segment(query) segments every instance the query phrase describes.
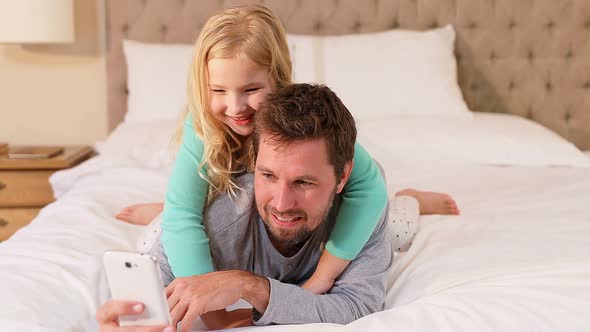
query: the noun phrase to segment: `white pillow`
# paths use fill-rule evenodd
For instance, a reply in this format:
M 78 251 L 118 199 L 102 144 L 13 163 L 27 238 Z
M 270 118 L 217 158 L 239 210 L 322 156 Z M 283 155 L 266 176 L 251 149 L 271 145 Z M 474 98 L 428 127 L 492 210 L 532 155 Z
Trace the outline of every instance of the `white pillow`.
M 187 44 L 170 44 L 144 43 L 135 41 L 123 40 L 123 49 L 127 64 L 128 76 L 128 109 L 124 122 L 136 123 L 158 119 L 177 118 L 184 109 L 187 99 L 186 93 L 187 89 L 187 83 L 193 52 L 193 45 Z M 294 61 L 293 70 L 293 76 L 306 78 L 314 64 Z
M 165 119 L 178 118 L 184 109 L 187 99 L 186 94 L 190 63 L 192 59 L 193 46 L 186 44 L 154 44 L 125 40 L 123 44 L 123 50 L 127 61 L 128 81 L 128 109 L 124 122 L 135 123 L 159 119 Z
M 455 33 L 451 25 L 441 28 L 422 32 L 401 30 L 394 30 L 370 34 L 335 36 L 308 36 L 287 34 L 287 40 L 293 63 L 293 81 L 298 82 L 318 82 L 326 84 L 337 93 L 357 119 L 369 118 L 385 114 L 408 114 L 415 115 L 468 118 L 473 117 L 463 99 L 457 82 L 456 63 L 453 52 Z M 187 44 L 165 44 L 147 43 L 125 40 L 123 45 L 128 67 L 128 111 L 124 121 L 134 123 L 163 118 L 177 118 L 184 108 L 186 101 L 186 85 L 194 46 Z
M 318 48 L 314 48 L 314 43 L 316 44 L 319 39 L 312 36 L 287 34 L 287 41 L 290 53 L 292 64 L 292 81 L 298 83 L 309 83 L 314 82 L 321 83 L 317 77 L 319 76 L 316 72 L 320 67 L 315 63 L 319 61 L 315 52 Z
M 293 74 L 296 82 L 315 82 L 324 83 L 336 92 L 357 119 L 373 118 L 388 114 L 400 114 L 442 117 L 471 118 L 472 114 L 463 99 L 457 80 L 457 66 L 453 51 L 454 47 L 455 33 L 451 24 L 441 28 L 420 32 L 416 31 L 396 30 L 367 34 L 335 36 L 288 36 L 288 41 L 294 63 L 300 68 Z
M 475 113 L 474 119 L 434 118 L 399 116 L 392 115 L 378 119 L 369 119 L 357 121 L 358 139 L 376 160 L 409 165 L 423 163 L 447 164 L 460 163 L 512 166 L 557 166 L 590 167 L 590 159 L 571 143 L 539 124 L 519 116 L 505 114 Z
M 95 144 L 95 149 L 100 155 L 105 156 L 111 159 L 122 160 L 129 160 L 149 168 L 161 168 L 170 166 L 173 162 L 177 146 L 175 139 L 176 132 L 180 123 L 178 119 L 156 119 L 158 120 L 144 121 L 135 123 L 129 122 L 124 122 L 118 125 L 116 129 L 104 140 L 100 141 Z

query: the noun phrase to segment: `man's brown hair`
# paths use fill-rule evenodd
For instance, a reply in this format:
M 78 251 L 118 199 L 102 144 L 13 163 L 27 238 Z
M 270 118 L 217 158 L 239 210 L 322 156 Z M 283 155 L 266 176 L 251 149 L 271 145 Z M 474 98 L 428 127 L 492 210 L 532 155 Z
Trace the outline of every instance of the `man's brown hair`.
M 352 161 L 354 154 L 354 147 L 357 135 L 354 118 L 336 94 L 325 85 L 313 84 L 293 84 L 282 88 L 269 95 L 256 113 L 254 123 L 253 141 L 254 153 L 257 155 L 262 134 L 269 135 L 270 139 L 280 145 L 302 140 L 324 138 L 326 143 L 330 162 L 334 167 L 336 176 L 340 178 L 346 163 Z

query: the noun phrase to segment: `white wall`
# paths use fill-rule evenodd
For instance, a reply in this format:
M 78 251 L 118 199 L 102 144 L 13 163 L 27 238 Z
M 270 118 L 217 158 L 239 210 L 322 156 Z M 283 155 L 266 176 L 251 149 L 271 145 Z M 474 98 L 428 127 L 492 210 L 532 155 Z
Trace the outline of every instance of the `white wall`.
M 76 24 L 76 42 L 72 44 L 56 45 L 36 45 L 0 44 L 0 141 L 7 141 L 11 144 L 90 144 L 106 136 L 107 128 L 105 54 L 105 13 L 103 0 L 75 0 Z

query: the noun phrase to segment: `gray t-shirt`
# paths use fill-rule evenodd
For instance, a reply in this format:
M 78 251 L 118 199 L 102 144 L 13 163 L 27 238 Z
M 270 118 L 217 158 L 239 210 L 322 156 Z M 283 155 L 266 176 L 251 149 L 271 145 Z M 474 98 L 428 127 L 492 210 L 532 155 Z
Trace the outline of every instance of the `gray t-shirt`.
M 387 223 L 389 205 L 385 210 L 372 235 L 359 254 L 344 271 L 327 294 L 317 295 L 299 287 L 312 275 L 318 262 L 340 206 L 341 197 L 337 195 L 327 220 L 316 230 L 297 253 L 290 257 L 284 257 L 272 244 L 257 211 L 254 200 L 253 174 L 245 174 L 238 179 L 242 190 L 237 198 L 232 199 L 227 195 L 220 195 L 204 211 L 204 226 L 210 242 L 210 248 L 216 271 L 235 269 L 248 271 L 268 278 L 270 282 L 270 297 L 268 306 L 263 315 L 254 312 L 254 322 L 258 325 L 316 323 L 321 322 L 346 324 L 374 312 L 382 310 L 386 292 L 386 284 L 393 259 L 393 250 Z M 150 252 L 159 259 L 165 285 L 171 283 L 174 278 L 159 240 Z

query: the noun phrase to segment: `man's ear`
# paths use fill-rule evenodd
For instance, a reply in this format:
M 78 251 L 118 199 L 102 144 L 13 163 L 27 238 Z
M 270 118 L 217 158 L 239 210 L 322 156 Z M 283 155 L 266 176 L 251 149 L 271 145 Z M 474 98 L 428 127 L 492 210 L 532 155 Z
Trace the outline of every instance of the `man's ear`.
M 345 164 L 343 169 L 342 176 L 340 177 L 336 192 L 337 193 L 339 194 L 343 189 L 350 176 L 354 166 L 354 161 L 352 160 Z

